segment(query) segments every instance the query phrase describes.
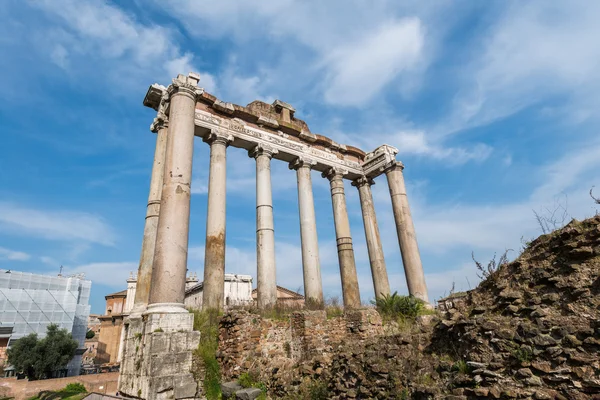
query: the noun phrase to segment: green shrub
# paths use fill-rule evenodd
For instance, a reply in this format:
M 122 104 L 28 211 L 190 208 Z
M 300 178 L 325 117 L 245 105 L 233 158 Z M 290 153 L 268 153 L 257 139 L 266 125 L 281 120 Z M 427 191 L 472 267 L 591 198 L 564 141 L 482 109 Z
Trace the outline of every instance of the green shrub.
M 251 388 L 249 387 L 261 389 L 262 393 L 257 399 L 260 400 L 266 400 L 266 393 L 267 389 L 265 384 L 259 381 L 258 375 L 255 371 L 246 372 L 242 373 L 238 379 L 238 383 L 245 388 Z
M 518 349 L 517 349 L 512 352 L 512 356 L 521 363 L 526 363 L 530 362 L 533 358 L 533 354 L 530 349 L 524 348 L 520 348 Z
M 468 374 L 470 371 L 470 369 L 467 363 L 463 360 L 459 360 L 453 364 L 452 369 L 454 371 L 456 371 L 462 374 Z
M 426 312 L 425 303 L 421 300 L 412 296 L 401 296 L 395 292 L 391 295 L 386 295 L 371 302 L 376 306 L 378 311 L 384 319 L 391 320 L 415 320 L 417 316 L 424 314 Z
M 78 393 L 85 393 L 88 391 L 87 390 L 83 384 L 79 383 L 70 383 L 66 385 L 64 389 L 62 389 L 63 392 L 67 392 L 75 394 Z
M 327 384 L 325 381 L 320 380 L 316 380 L 311 382 L 309 386 L 309 400 L 325 400 L 329 398 L 329 394 Z
M 203 386 L 207 400 L 216 400 L 221 398 L 221 387 L 220 389 L 221 380 L 220 367 L 216 358 L 216 353 L 218 349 L 219 323 L 220 312 L 218 310 L 211 309 L 202 311 L 194 310 L 190 310 L 194 315 L 194 330 L 199 331 L 201 335 L 199 345 L 196 353 L 203 364 L 205 372 L 203 379 Z
M 340 303 L 339 297 L 330 297 L 325 303 L 325 308 L 326 314 L 328 319 L 334 318 L 342 316 L 344 311 Z

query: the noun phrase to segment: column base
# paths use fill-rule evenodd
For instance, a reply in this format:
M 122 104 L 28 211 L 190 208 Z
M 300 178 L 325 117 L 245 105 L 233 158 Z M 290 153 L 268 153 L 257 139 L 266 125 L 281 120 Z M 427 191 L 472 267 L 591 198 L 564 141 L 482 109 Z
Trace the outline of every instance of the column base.
M 148 305 L 144 314 L 178 314 L 183 313 L 188 314 L 189 312 L 185 307 L 184 303 L 157 303 Z
M 119 390 L 124 396 L 148 400 L 180 400 L 197 398 L 199 394 L 199 387 L 191 371 L 192 365 L 192 353 L 198 346 L 201 332 L 193 331 L 193 314 L 185 313 L 148 314 L 141 316 L 130 316 L 125 327 L 124 349 L 119 378 Z

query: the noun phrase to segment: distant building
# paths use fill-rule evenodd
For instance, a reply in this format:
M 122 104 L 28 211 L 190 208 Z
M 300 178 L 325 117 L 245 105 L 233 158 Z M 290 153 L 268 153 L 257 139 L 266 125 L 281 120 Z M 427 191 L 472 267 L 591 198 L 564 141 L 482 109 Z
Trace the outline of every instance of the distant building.
M 224 305 L 225 308 L 252 304 L 252 277 L 249 275 L 225 274 L 224 279 L 224 296 L 225 294 Z M 203 286 L 203 282 L 195 284 L 186 286 L 184 305 L 188 308 L 202 310 Z
M 101 322 L 100 327 L 100 333 L 98 339 L 96 359 L 95 363 L 100 364 L 110 364 L 119 362 L 119 348 L 123 324 L 123 320 L 130 310 L 126 309 L 127 289 L 119 292 L 113 293 L 105 296 L 106 302 L 106 310 L 104 315 L 98 317 Z
M 96 361 L 98 342 L 99 337 L 100 333 L 101 322 L 98 314 L 90 314 L 88 320 L 87 330 L 93 332 L 94 336 L 90 339 L 87 339 L 87 334 L 85 342 L 86 351 L 83 356 L 82 364 L 85 366 L 93 365 Z
M 91 286 L 91 281 L 84 279 L 83 275 L 65 276 L 48 276 L 0 269 L 0 364 L 6 361 L 6 349 L 12 345 L 17 340 L 34 332 L 41 338 L 45 337 L 48 324 L 55 324 L 70 332 L 79 345 L 76 354 L 63 370 L 57 372 L 56 376 L 72 376 L 79 375 L 82 361 L 82 356 L 86 349 L 84 345 L 90 308 L 89 301 Z M 5 370 L 5 375 L 13 375 L 16 371 L 9 366 Z
M 287 308 L 299 309 L 304 307 L 305 303 L 305 297 L 298 293 L 280 286 L 277 286 L 277 305 Z M 257 289 L 252 290 L 252 298 L 255 302 L 257 298 Z

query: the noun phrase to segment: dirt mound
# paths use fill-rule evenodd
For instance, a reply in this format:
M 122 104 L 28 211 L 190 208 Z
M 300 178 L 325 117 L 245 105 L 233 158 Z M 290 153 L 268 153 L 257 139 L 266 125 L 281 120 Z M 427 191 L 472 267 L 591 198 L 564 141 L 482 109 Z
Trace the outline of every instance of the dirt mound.
M 600 215 L 581 222 L 574 221 L 558 231 L 540 237 L 531 243 L 519 258 L 495 271 L 477 288 L 460 296 L 451 297 L 441 302 L 439 316 L 426 323 L 417 324 L 410 332 L 385 338 L 375 338 L 371 343 L 346 349 L 336 354 L 326 373 L 330 398 L 445 398 L 461 399 L 484 398 L 584 399 L 600 398 Z

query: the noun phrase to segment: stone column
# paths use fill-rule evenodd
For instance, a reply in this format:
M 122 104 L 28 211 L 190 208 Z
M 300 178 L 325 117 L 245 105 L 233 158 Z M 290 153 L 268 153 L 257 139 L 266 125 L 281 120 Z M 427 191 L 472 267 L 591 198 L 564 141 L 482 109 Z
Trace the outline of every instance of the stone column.
M 420 257 L 416 236 L 408 202 L 403 174 L 404 165 L 400 162 L 392 162 L 385 170 L 388 182 L 392 203 L 393 211 L 404 268 L 409 294 L 422 300 L 429 303 L 427 290 L 424 273 Z
M 153 266 L 148 313 L 188 312 L 183 306 L 187 264 L 187 258 L 190 206 L 190 190 L 192 169 L 195 122 L 194 123 L 196 99 L 200 90 L 197 86 L 198 78 L 190 73 L 190 77 L 179 75 L 168 88 L 167 92 L 170 97 L 169 130 L 167 138 L 164 176 Z
M 157 133 L 157 137 L 153 164 L 150 183 L 150 187 L 144 231 L 140 261 L 138 269 L 134 303 L 131 313 L 136 314 L 145 311 L 148 305 L 152 276 L 152 266 L 154 257 L 163 182 L 168 126 L 168 118 L 160 112 L 158 116 L 154 121 L 151 127 L 151 131 Z
M 205 249 L 203 293 L 203 309 L 223 309 L 224 303 L 225 246 L 226 228 L 226 150 L 229 144 L 233 140 L 232 136 L 217 131 L 213 131 L 205 137 L 204 141 L 210 145 L 210 160 L 208 194 L 208 202 Z
M 359 288 L 349 222 L 347 211 L 343 178 L 344 172 L 338 169 L 332 168 L 322 174 L 330 180 L 333 209 L 338 255 L 341 275 L 344 307 L 348 309 L 359 308 L 361 305 Z
M 264 145 L 258 145 L 249 152 L 249 156 L 256 159 L 256 229 L 257 251 L 257 303 L 259 309 L 267 309 L 276 306 L 277 297 L 275 246 L 273 214 L 271 178 L 271 171 L 270 162 L 273 155 L 277 153 L 277 150 Z
M 367 246 L 371 269 L 376 299 L 378 299 L 390 294 L 390 288 L 378 225 L 371 190 L 371 185 L 375 184 L 372 179 L 365 177 L 361 177 L 351 184 L 358 188 L 365 232 Z
M 290 163 L 290 169 L 295 169 L 297 176 L 299 209 L 304 284 L 304 291 L 307 307 L 311 308 L 323 308 L 324 304 L 321 275 L 320 267 L 316 221 L 311 176 L 311 168 L 315 163 L 301 157 Z

